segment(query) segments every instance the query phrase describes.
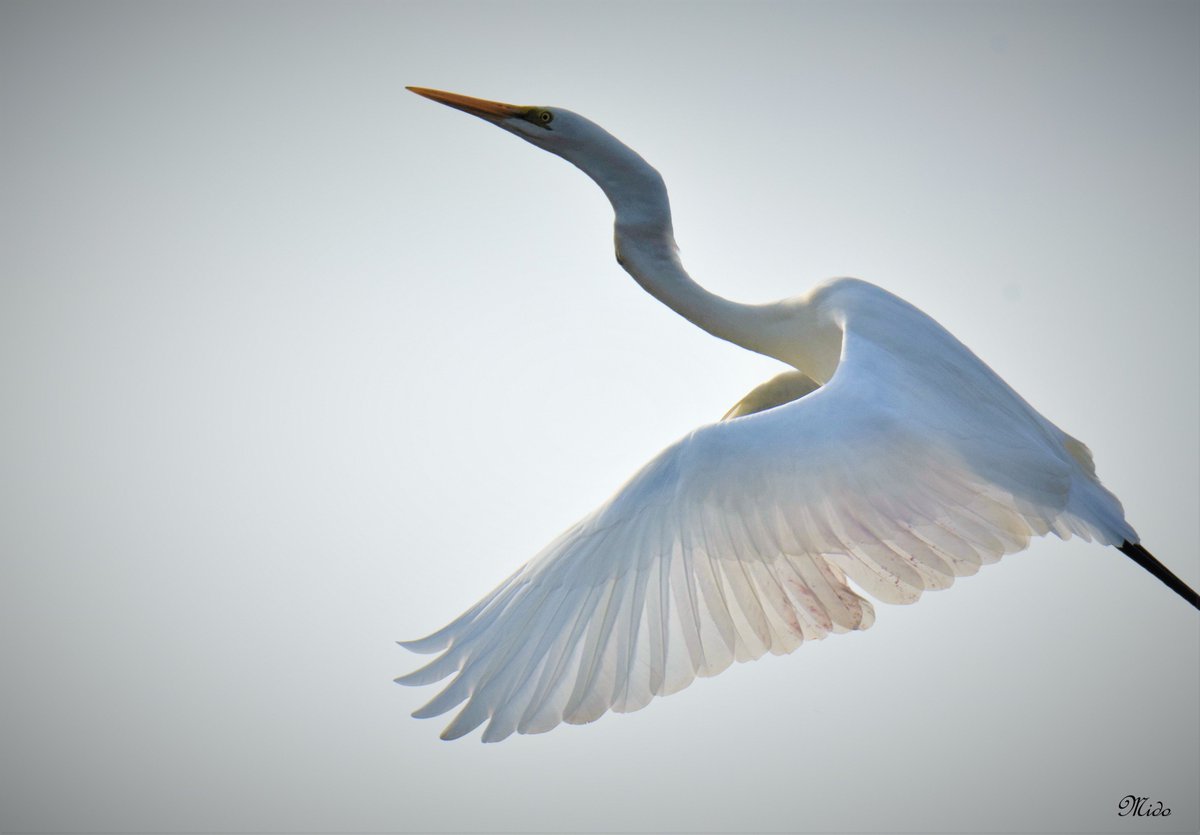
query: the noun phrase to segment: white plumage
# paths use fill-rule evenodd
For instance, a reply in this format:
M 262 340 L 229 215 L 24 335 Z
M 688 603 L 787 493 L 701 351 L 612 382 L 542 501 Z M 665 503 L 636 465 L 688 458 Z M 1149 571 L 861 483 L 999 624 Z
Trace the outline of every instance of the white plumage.
M 660 453 L 600 508 L 573 526 L 469 611 L 427 638 L 402 644 L 415 652 L 440 653 L 430 664 L 396 681 L 416 686 L 454 677 L 416 716 L 426 718 L 460 708 L 442 737 L 457 738 L 486 722 L 483 741 L 595 720 L 608 711 L 628 712 L 766 651 L 781 655 L 828 634 L 866 628 L 874 622 L 873 606 L 847 583 L 886 603 L 910 603 L 1051 532 L 1065 538 L 1074 534 L 1121 547 L 1138 541 L 1117 500 L 1097 480 L 1088 449 L 1042 417 L 961 343 L 921 311 L 878 287 L 853 279 L 837 279 L 802 297 L 762 306 L 741 305 L 713 296 L 690 280 L 676 257 L 665 188 L 655 170 L 597 126 L 569 111 L 523 108 L 421 89 L 420 94 L 475 114 L 572 161 L 599 183 L 615 206 L 618 260 L 650 293 L 713 334 L 789 363 L 813 379 L 793 373 L 757 389 L 722 422 L 702 427 Z
M 417 715 L 433 716 L 468 701 L 444 736 L 454 739 L 488 720 L 484 741 L 596 719 L 609 709 L 627 712 L 741 661 L 794 651 L 803 641 L 872 625 L 871 604 L 850 589 L 846 576 L 884 603 L 908 603 L 1027 545 L 1031 535 L 1075 533 L 1107 543 L 1135 540 L 1116 499 L 1101 486 L 1084 461 L 1071 457 L 1066 436 L 1038 415 L 963 346 L 920 311 L 868 283 L 843 278 L 817 291 L 812 302 L 844 331 L 842 360 L 829 383 L 794 403 L 701 428 L 661 453 L 602 507 L 565 533 L 474 609 L 430 638 L 403 645 L 420 652 L 444 651 L 432 664 L 398 680 L 422 685 L 458 672 L 455 682 Z M 939 358 L 934 368 L 917 361 L 923 357 Z M 1008 416 L 997 433 L 996 412 Z

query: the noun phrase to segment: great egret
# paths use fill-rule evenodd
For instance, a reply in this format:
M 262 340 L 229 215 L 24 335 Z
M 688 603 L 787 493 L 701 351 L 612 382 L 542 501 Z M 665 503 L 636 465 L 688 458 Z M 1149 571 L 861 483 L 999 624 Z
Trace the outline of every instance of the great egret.
M 667 192 L 659 172 L 599 126 L 564 108 L 516 106 L 412 86 L 417 94 L 475 115 L 573 163 L 596 182 L 614 205 L 616 259 L 647 292 L 713 335 L 794 367 L 751 392 L 719 422 L 696 430 L 653 459 L 601 507 L 570 528 L 468 611 L 430 637 L 401 644 L 412 651 L 442 655 L 397 682 L 421 686 L 454 675 L 449 685 L 413 716 L 434 717 L 466 702 L 441 737 L 456 739 L 487 721 L 483 742 L 594 720 L 609 710 L 632 711 L 742 660 L 790 652 L 804 641 L 872 625 L 872 604 L 851 589 L 847 577 L 881 602 L 907 603 L 1028 545 L 1031 535 L 1079 536 L 1117 547 L 1199 609 L 1199 596 L 1142 547 L 1117 498 L 1099 483 L 1088 448 L 1047 421 L 948 331 L 913 306 L 869 283 L 843 277 L 803 295 L 764 305 L 737 304 L 706 291 L 688 276 L 677 257 Z

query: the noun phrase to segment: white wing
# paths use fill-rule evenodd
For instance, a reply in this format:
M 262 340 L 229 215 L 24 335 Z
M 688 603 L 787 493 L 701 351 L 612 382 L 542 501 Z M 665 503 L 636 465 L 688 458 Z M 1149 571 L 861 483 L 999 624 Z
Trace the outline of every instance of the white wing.
M 904 304 L 905 324 L 894 321 L 898 311 L 881 309 L 846 318 L 841 363 L 829 384 L 795 402 L 698 430 L 658 455 L 603 507 L 574 526 L 468 612 L 430 637 L 402 645 L 418 652 L 442 652 L 431 664 L 396 681 L 422 685 L 455 675 L 449 685 L 414 716 L 435 716 L 467 702 L 442 735 L 455 739 L 487 721 L 483 741 L 595 720 L 609 710 L 632 711 L 742 660 L 790 652 L 805 641 L 872 625 L 871 604 L 851 590 L 846 577 L 883 602 L 906 603 L 1027 545 L 1031 535 L 1076 533 L 1109 541 L 1116 535 L 1082 516 L 1083 504 L 1116 500 L 1088 477 L 1064 435 L 1034 412 L 985 366 L 928 317 Z M 904 350 L 888 343 L 887 332 L 905 334 Z M 935 369 L 914 363 L 913 356 L 937 357 Z

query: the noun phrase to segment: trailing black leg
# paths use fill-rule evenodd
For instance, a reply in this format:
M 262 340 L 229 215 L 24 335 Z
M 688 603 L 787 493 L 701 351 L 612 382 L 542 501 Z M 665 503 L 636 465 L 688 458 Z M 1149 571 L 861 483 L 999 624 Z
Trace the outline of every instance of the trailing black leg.
M 1198 609 L 1200 609 L 1200 596 L 1175 575 L 1144 548 L 1139 544 L 1134 544 L 1126 541 L 1119 547 L 1120 551 L 1131 558 L 1139 565 L 1148 571 Z

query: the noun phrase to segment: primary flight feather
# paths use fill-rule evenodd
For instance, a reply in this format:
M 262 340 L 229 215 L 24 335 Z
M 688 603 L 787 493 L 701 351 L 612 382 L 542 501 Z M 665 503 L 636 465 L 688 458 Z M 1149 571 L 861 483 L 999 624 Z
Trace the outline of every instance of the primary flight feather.
M 666 188 L 656 169 L 597 125 L 565 109 L 508 105 L 424 88 L 408 88 L 423 96 L 473 114 L 573 163 L 599 184 L 614 206 L 617 260 L 644 289 L 707 332 L 796 368 L 754 389 L 719 422 L 696 430 L 655 457 L 605 504 L 562 534 L 490 594 L 439 632 L 402 646 L 438 657 L 397 682 L 417 686 L 453 678 L 415 717 L 429 717 L 459 709 L 442 738 L 455 739 L 485 723 L 484 742 L 595 720 L 609 710 L 631 711 L 741 660 L 791 652 L 806 640 L 871 626 L 875 612 L 848 581 L 884 603 L 912 603 L 927 589 L 940 589 L 1044 535 L 1077 536 L 1117 547 L 1200 609 L 1200 597 L 1142 548 L 1117 499 L 1098 481 L 1088 448 L 1045 419 L 951 334 L 915 307 L 868 282 L 840 278 L 799 297 L 763 305 L 738 304 L 714 295 L 692 281 L 677 258 Z

